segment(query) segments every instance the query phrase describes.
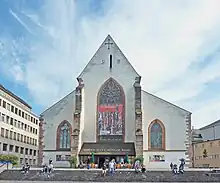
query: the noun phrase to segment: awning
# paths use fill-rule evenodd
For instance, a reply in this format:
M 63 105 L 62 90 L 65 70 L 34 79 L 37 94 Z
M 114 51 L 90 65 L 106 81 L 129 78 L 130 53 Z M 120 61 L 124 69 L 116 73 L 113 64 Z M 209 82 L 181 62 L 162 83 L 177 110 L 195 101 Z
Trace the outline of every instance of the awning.
M 83 144 L 80 151 L 79 155 L 91 155 L 92 151 L 94 154 L 95 155 L 125 155 L 127 154 L 131 156 L 135 156 L 135 148 L 134 143 L 83 143 Z

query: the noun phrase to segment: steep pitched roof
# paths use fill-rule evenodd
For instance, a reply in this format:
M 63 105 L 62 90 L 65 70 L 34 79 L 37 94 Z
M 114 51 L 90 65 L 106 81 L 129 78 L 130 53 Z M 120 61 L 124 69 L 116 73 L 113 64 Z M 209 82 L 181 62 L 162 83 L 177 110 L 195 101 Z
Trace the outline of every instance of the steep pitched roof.
M 44 115 L 44 114 L 55 106 L 64 99 L 75 92 L 75 90 L 72 91 L 66 95 L 56 102 L 49 107 L 44 110 L 40 115 Z
M 95 53 L 87 64 L 77 78 L 83 77 L 82 76 L 84 72 L 90 64 L 93 59 L 104 45 L 105 47 L 108 41 L 109 42 L 111 41 L 120 52 L 124 57 L 125 58 L 127 62 L 133 70 L 138 76 L 140 76 L 128 60 L 127 58 L 118 46 L 110 35 L 108 35 L 99 47 Z
M 182 110 L 191 114 L 193 114 L 191 112 L 183 108 L 176 105 L 161 98 L 146 91 L 142 90 L 143 92 L 152 96 L 158 99 L 171 105 Z

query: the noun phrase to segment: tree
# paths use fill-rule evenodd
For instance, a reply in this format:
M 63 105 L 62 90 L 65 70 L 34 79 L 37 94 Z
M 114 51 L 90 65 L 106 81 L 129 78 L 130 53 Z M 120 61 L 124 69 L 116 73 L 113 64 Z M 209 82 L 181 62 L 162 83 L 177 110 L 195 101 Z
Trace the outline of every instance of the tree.
M 18 157 L 14 155 L 0 154 L 0 161 L 3 162 L 11 163 L 13 166 L 18 164 Z
M 203 156 L 205 159 L 208 155 L 207 154 L 207 150 L 205 148 L 203 152 Z
M 72 168 L 76 168 L 77 161 L 77 157 L 75 156 L 71 156 L 69 160 L 70 166 Z

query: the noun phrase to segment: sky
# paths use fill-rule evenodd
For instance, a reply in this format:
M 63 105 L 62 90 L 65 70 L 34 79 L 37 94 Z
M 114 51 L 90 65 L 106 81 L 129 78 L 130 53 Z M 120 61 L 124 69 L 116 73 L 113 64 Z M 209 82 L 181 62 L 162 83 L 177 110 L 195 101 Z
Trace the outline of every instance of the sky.
M 0 0 L 0 83 L 33 106 L 33 110 L 37 115 L 76 88 L 76 78 L 94 54 L 109 33 L 139 74 L 142 76 L 142 85 L 143 89 L 162 98 L 182 107 L 192 112 L 192 124 L 196 129 L 220 119 L 220 33 L 220 0 L 214 0 L 117 0 L 36 0 L 32 1 L 26 0 Z

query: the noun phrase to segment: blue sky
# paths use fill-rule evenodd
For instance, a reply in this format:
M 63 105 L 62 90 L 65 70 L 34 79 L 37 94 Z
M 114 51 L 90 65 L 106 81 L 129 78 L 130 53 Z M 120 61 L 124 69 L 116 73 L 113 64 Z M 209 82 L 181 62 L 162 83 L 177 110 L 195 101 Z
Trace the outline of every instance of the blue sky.
M 128 59 L 142 77 L 142 84 L 144 89 L 193 112 L 193 126 L 199 127 L 212 122 L 220 118 L 219 110 L 220 106 L 220 57 L 219 53 L 220 47 L 219 35 L 220 27 L 220 13 L 218 9 L 219 0 L 199 0 L 192 1 L 188 0 L 180 1 L 170 0 L 165 2 L 161 0 L 110 0 L 75 0 L 37 0 L 33 1 L 25 0 L 0 0 L 0 82 L 7 88 L 15 93 L 33 106 L 33 111 L 38 114 L 74 89 L 76 85 L 76 77 L 95 52 L 106 36 L 110 33 L 118 45 L 126 55 Z

